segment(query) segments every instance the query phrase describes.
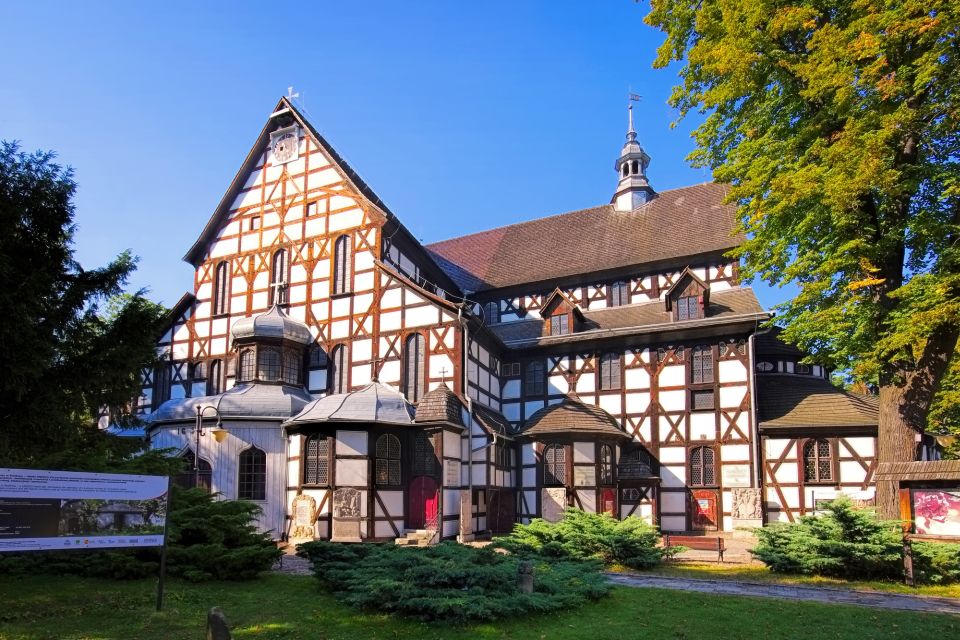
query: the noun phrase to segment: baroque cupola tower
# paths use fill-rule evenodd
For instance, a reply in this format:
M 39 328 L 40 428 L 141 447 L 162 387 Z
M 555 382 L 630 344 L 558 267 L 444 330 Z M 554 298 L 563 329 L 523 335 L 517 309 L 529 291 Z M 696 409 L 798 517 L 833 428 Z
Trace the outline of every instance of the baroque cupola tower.
M 631 211 L 644 204 L 654 197 L 655 193 L 647 181 L 646 170 L 651 158 L 643 149 L 637 140 L 637 134 L 634 128 L 631 103 L 628 107 L 628 117 L 629 123 L 625 143 L 615 165 L 618 176 L 618 184 L 612 202 L 617 211 Z

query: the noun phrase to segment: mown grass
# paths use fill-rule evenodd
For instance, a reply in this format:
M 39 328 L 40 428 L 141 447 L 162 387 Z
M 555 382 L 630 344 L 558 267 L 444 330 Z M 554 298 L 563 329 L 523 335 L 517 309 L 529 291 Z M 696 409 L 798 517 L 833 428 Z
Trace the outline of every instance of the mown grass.
M 756 564 L 746 565 L 742 564 L 685 562 L 666 562 L 650 570 L 638 571 L 616 566 L 610 568 L 613 572 L 651 574 L 698 579 L 723 580 L 826 587 L 859 590 L 867 590 L 914 595 L 960 598 L 960 584 L 908 586 L 900 582 L 876 580 L 853 580 L 849 581 L 825 577 L 774 573 L 765 566 Z
M 528 638 L 618 640 L 629 638 L 804 638 L 915 638 L 919 639 L 960 637 L 960 617 L 887 611 L 840 606 L 649 589 L 615 588 L 609 598 L 560 614 L 457 627 L 423 623 L 345 607 L 320 589 L 313 577 L 272 575 L 255 582 L 191 584 L 175 581 L 168 583 L 165 611 L 154 612 L 154 581 L 117 582 L 67 577 L 34 576 L 23 578 L 0 577 L 0 639 L 11 640 L 193 640 L 203 637 L 206 611 L 211 606 L 221 606 L 231 623 L 236 640 L 253 639 L 411 639 L 480 640 Z

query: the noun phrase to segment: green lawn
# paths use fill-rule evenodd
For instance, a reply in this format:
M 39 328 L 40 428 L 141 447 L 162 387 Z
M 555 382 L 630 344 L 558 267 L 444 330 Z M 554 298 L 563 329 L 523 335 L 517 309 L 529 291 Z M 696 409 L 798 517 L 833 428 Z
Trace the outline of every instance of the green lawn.
M 816 576 L 778 574 L 770 571 L 766 566 L 723 563 L 667 562 L 653 569 L 638 573 L 712 580 L 718 579 L 753 582 L 815 586 L 863 590 L 870 590 L 904 594 L 960 598 L 960 583 L 944 585 L 924 585 L 916 587 L 910 587 L 900 582 L 873 580 L 844 581 L 839 579 Z M 629 573 L 634 571 L 621 567 L 613 567 L 613 571 Z
M 117 582 L 67 577 L 0 577 L 0 637 L 4 640 L 194 640 L 202 638 L 206 611 L 210 606 L 221 606 L 234 628 L 235 639 L 333 639 L 362 640 L 367 638 L 466 639 L 527 638 L 557 640 L 580 638 L 623 640 L 643 637 L 660 638 L 914 638 L 920 639 L 960 637 L 960 617 L 890 612 L 857 608 L 644 589 L 616 588 L 607 599 L 561 614 L 453 628 L 347 609 L 322 591 L 312 577 L 271 575 L 257 582 L 194 585 L 172 580 L 168 585 L 165 612 L 154 613 L 154 581 Z

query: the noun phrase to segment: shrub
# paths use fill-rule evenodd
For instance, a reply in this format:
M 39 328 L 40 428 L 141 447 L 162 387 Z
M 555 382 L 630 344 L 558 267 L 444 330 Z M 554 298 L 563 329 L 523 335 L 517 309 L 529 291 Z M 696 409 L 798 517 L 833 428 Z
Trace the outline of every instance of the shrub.
M 679 548 L 659 548 L 660 535 L 657 529 L 639 518 L 633 517 L 617 520 L 607 514 L 594 514 L 575 509 L 567 509 L 564 518 L 554 524 L 537 518 L 527 525 L 516 524 L 510 535 L 496 539 L 495 546 L 524 557 L 534 556 L 581 559 L 597 559 L 607 564 L 617 563 L 628 567 L 640 569 L 654 567 L 665 557 L 680 552 Z
M 255 578 L 259 572 L 267 570 L 282 554 L 267 535 L 258 533 L 253 523 L 259 511 L 259 506 L 245 501 L 219 500 L 200 489 L 182 489 L 173 486 L 170 507 L 167 546 L 167 573 L 190 581 L 219 580 L 245 580 Z M 66 574 L 118 579 L 136 579 L 158 574 L 160 550 L 155 547 L 104 551 L 78 550 L 51 552 L 25 552 L 0 556 L 0 573 L 33 573 Z
M 827 504 L 825 514 L 817 516 L 802 516 L 797 524 L 776 524 L 755 530 L 760 542 L 751 552 L 774 572 L 806 574 L 858 579 L 899 579 L 903 572 L 902 542 L 903 536 L 899 521 L 879 521 L 871 510 L 855 509 L 849 499 L 841 497 Z M 960 546 L 918 542 L 913 544 L 915 577 L 918 582 L 946 582 L 960 580 Z
M 503 617 L 571 608 L 605 595 L 611 588 L 599 571 L 598 562 L 560 560 L 551 562 L 542 559 L 534 564 L 535 591 L 530 594 L 521 593 L 517 584 L 518 566 L 522 559 L 486 548 L 480 549 L 447 542 L 428 548 L 410 548 L 378 544 L 348 545 L 319 541 L 299 545 L 297 554 L 312 561 L 314 573 L 321 583 L 343 601 L 355 606 L 402 614 L 426 620 L 442 620 L 460 622 L 497 619 Z

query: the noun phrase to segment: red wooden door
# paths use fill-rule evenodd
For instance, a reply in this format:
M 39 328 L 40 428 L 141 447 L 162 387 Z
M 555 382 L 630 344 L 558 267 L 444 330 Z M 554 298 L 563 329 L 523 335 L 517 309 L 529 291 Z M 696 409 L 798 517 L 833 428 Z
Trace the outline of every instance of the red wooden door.
M 601 512 L 606 513 L 616 518 L 617 517 L 616 508 L 616 490 L 611 488 L 601 489 Z
M 710 490 L 695 490 L 691 492 L 691 527 L 695 530 L 718 530 L 717 504 L 717 492 Z
M 437 486 L 435 479 L 428 476 L 419 476 L 412 481 L 409 491 L 408 526 L 413 529 L 423 529 L 427 524 L 436 522 L 439 505 Z

